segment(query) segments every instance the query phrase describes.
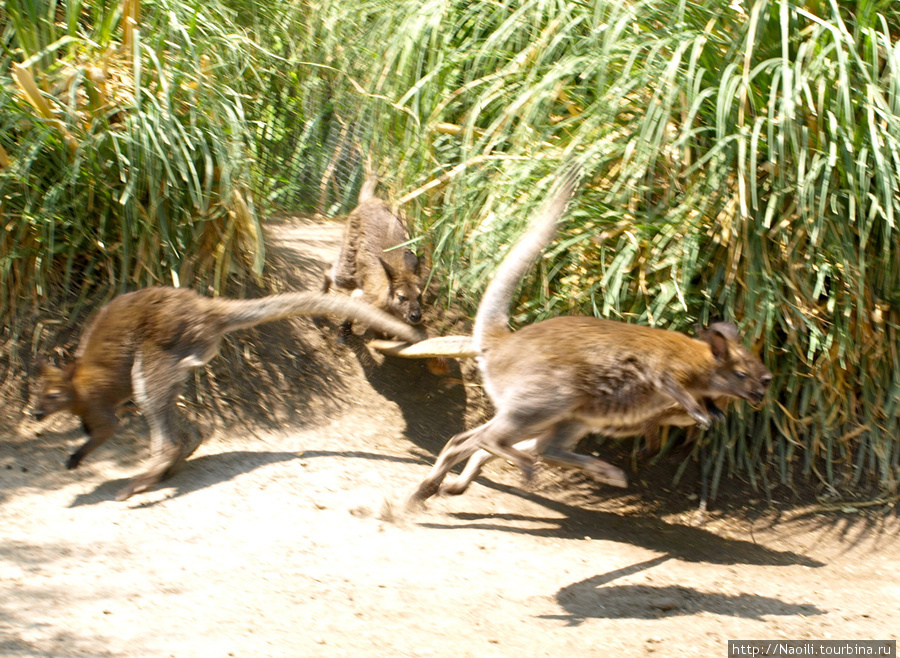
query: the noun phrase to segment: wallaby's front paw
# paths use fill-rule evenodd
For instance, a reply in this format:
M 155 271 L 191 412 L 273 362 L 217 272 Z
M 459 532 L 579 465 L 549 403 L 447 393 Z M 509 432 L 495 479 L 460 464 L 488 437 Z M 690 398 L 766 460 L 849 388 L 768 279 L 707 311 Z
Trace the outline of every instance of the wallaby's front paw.
M 71 453 L 66 462 L 66 470 L 72 470 L 78 467 L 83 457 L 79 452 Z
M 534 461 L 525 461 L 523 460 L 517 464 L 522 472 L 523 481 L 526 486 L 530 486 L 534 482 L 536 466 Z
M 704 413 L 700 412 L 691 413 L 692 418 L 697 422 L 698 427 L 702 430 L 708 430 L 711 425 L 711 420 L 709 416 Z
M 601 460 L 594 460 L 583 470 L 595 480 L 602 483 L 622 488 L 627 488 L 628 484 L 627 476 L 625 475 L 624 471 Z
M 712 421 L 717 422 L 724 420 L 725 416 L 724 411 L 714 404 L 711 401 L 707 400 L 706 407 L 707 412 L 710 414 Z

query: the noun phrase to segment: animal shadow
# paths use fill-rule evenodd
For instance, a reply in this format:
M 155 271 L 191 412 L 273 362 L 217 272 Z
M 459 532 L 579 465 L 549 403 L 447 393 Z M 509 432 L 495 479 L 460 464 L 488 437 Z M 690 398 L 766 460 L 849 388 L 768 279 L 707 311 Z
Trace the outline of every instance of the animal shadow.
M 762 620 L 767 616 L 801 616 L 821 615 L 827 612 L 811 604 L 792 604 L 776 598 L 747 593 L 729 594 L 714 592 L 703 592 L 693 588 L 677 585 L 658 587 L 646 585 L 603 585 L 604 576 L 595 576 L 562 588 L 556 595 L 557 602 L 569 614 L 552 618 L 565 620 L 569 626 L 576 626 L 588 619 L 596 618 L 609 619 L 657 619 L 663 617 L 684 616 L 707 612 L 723 616 Z
M 451 517 L 464 522 L 460 523 L 421 523 L 422 526 L 448 530 L 468 528 L 486 529 L 566 539 L 583 539 L 587 534 L 593 539 L 630 544 L 667 555 L 688 562 L 732 565 L 743 564 L 778 566 L 802 565 L 813 568 L 823 567 L 824 563 L 800 553 L 778 550 L 750 541 L 720 536 L 703 528 L 670 523 L 652 516 L 625 516 L 605 511 L 581 507 L 531 492 L 491 482 L 484 482 L 487 486 L 521 497 L 561 514 L 563 518 L 539 518 L 514 514 L 453 513 Z M 531 527 L 535 522 L 543 523 L 545 527 L 537 528 Z M 519 526 L 518 521 L 528 521 L 528 527 Z
M 425 359 L 409 359 L 371 354 L 362 337 L 351 335 L 347 340 L 347 345 L 357 358 L 368 382 L 377 393 L 398 405 L 406 424 L 405 436 L 417 445 L 432 454 L 437 454 L 449 438 L 465 429 L 466 399 L 465 387 L 456 383 L 461 381 L 459 364 L 450 359 L 450 372 L 444 377 L 430 373 Z
M 187 461 L 172 474 L 151 490 L 175 489 L 168 498 L 176 498 L 232 479 L 239 475 L 248 473 L 260 467 L 300 458 L 296 452 L 274 452 L 233 451 L 210 455 L 204 455 Z M 106 481 L 96 487 L 93 491 L 78 495 L 69 506 L 71 508 L 113 500 L 116 494 L 131 478 Z M 144 502 L 137 507 L 153 507 L 158 502 Z

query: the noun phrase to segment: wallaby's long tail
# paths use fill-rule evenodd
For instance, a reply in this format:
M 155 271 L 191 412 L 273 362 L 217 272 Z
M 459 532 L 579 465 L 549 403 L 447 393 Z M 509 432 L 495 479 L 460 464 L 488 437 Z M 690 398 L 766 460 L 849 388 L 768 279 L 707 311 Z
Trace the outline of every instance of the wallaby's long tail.
M 231 331 L 285 318 L 299 316 L 335 316 L 342 319 L 347 318 L 360 322 L 377 330 L 410 342 L 417 342 L 422 336 L 413 327 L 390 315 L 363 302 L 348 297 L 308 292 L 294 292 L 281 294 L 254 299 L 241 300 L 220 298 L 215 300 L 223 316 L 223 331 Z
M 478 352 L 483 353 L 490 347 L 492 340 L 508 334 L 509 307 L 514 293 L 525 273 L 546 246 L 550 243 L 556 231 L 556 225 L 577 185 L 581 168 L 575 167 L 568 173 L 531 223 L 527 231 L 501 262 L 488 286 L 480 303 L 474 323 L 473 338 Z
M 371 159 L 371 153 L 367 153 L 364 160 L 364 171 L 366 177 L 359 193 L 358 199 L 358 203 L 363 203 L 373 197 L 374 197 L 379 178 Z
M 360 190 L 358 198 L 358 203 L 362 203 L 374 197 L 378 182 L 378 177 L 373 173 L 366 178 Z

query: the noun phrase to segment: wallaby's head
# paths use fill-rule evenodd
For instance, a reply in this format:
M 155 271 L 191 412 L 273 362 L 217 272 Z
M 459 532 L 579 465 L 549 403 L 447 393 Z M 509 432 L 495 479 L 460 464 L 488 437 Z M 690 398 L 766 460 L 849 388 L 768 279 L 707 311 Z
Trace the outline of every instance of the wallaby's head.
M 41 420 L 58 411 L 70 409 L 73 403 L 74 395 L 74 390 L 72 382 L 72 377 L 74 373 L 74 362 L 61 369 L 53 366 L 48 362 L 42 360 L 40 379 L 41 383 L 40 392 L 31 414 L 37 420 Z
M 761 402 L 772 379 L 772 375 L 758 357 L 745 348 L 740 341 L 736 325 L 728 322 L 718 322 L 698 331 L 698 338 L 709 344 L 716 362 L 716 366 L 711 378 L 710 388 L 717 392 L 737 398 L 742 398 L 754 403 Z
M 387 301 L 389 311 L 395 315 L 414 325 L 420 324 L 422 320 L 421 302 L 422 286 L 419 264 L 419 259 L 410 250 L 404 250 L 402 256 L 399 267 L 395 267 L 382 258 L 381 263 L 387 275 L 390 284 L 388 293 L 389 297 Z

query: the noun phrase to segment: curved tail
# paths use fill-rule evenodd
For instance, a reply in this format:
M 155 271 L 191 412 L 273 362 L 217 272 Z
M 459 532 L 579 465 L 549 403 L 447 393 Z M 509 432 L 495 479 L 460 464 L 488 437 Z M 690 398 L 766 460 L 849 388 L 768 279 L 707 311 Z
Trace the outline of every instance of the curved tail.
M 580 167 L 575 167 L 567 174 L 536 217 L 532 220 L 529 228 L 516 245 L 511 249 L 497 269 L 482 298 L 474 322 L 473 337 L 477 350 L 482 353 L 489 349 L 492 343 L 508 334 L 509 308 L 514 292 L 528 269 L 555 235 L 556 225 L 575 189 L 580 175 Z
M 377 330 L 410 342 L 416 342 L 423 337 L 414 328 L 398 319 L 364 302 L 347 297 L 310 292 L 295 292 L 275 295 L 254 299 L 241 300 L 220 298 L 213 300 L 222 314 L 222 331 L 227 332 L 250 327 L 263 323 L 296 316 L 333 316 L 343 319 L 348 318 L 369 326 Z

